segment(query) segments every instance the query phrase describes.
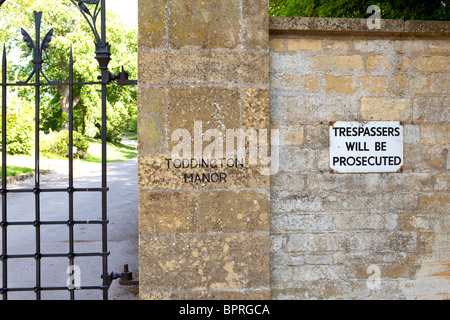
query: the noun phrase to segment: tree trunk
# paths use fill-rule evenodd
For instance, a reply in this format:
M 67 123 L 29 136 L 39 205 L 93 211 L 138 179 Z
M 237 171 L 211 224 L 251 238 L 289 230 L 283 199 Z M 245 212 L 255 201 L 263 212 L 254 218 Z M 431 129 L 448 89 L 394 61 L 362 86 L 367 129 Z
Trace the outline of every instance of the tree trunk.
M 60 106 L 61 107 L 63 116 L 62 127 L 63 130 L 68 130 L 69 128 L 69 87 L 67 86 L 61 86 L 58 90 L 61 95 Z M 74 107 L 78 104 L 81 99 L 81 95 L 78 95 L 73 98 L 73 107 Z
M 83 108 L 82 117 L 83 115 L 82 122 L 82 134 L 84 137 L 86 130 L 86 108 L 87 107 Z

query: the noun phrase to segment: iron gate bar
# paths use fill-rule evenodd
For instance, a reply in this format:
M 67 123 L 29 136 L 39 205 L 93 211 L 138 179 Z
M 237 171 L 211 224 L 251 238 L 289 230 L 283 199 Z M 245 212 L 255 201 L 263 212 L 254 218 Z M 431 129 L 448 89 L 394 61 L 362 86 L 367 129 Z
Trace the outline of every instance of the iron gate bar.
M 7 298 L 7 292 L 4 288 L 8 288 L 7 281 L 7 263 L 6 256 L 8 252 L 7 249 L 7 193 L 7 155 L 6 150 L 7 146 L 7 134 L 6 130 L 7 126 L 7 89 L 6 85 L 7 75 L 7 68 L 6 45 L 4 45 L 2 59 L 2 188 L 1 192 L 2 196 L 2 220 L 1 224 L 2 230 L 2 254 L 0 258 L 2 262 L 2 288 L 0 288 L 0 293 L 5 301 Z
M 0 192 L 11 193 L 32 193 L 37 192 L 37 191 L 41 193 L 64 192 L 72 193 L 77 192 L 105 192 L 109 191 L 109 188 L 73 188 L 73 190 L 68 190 L 68 188 L 62 188 L 48 189 L 44 188 L 34 189 L 36 188 L 31 189 L 27 189 L 23 188 L 25 189 L 4 189 L 0 191 Z
M 108 224 L 109 220 L 104 221 L 102 220 L 79 221 L 72 220 L 69 220 L 67 221 L 40 221 L 41 226 L 42 225 L 71 225 L 92 224 L 98 224 L 96 225 L 104 224 Z M 5 223 L 8 226 L 30 226 L 35 224 L 35 221 L 28 221 L 12 222 L 10 221 Z
M 34 254 L 21 254 L 9 255 L 5 258 L 9 259 L 13 259 L 34 258 L 47 258 L 64 257 L 68 258 L 81 257 L 95 257 L 93 256 L 103 257 L 109 255 L 109 253 L 99 252 L 81 252 L 79 253 L 73 252 L 69 253 L 64 253 Z
M 104 83 L 102 82 L 97 81 L 95 82 L 72 82 L 74 83 L 66 82 L 60 82 L 42 83 L 38 85 L 42 87 L 49 86 L 67 86 L 72 85 L 76 86 L 91 85 L 100 85 Z M 5 86 L 9 87 L 28 86 L 36 86 L 36 83 L 22 83 L 19 82 L 15 83 L 5 83 Z
M 6 291 L 11 292 L 31 291 L 35 291 L 36 292 L 37 287 L 18 287 L 16 288 L 11 288 Z M 66 287 L 61 286 L 57 287 L 53 287 L 42 287 L 38 289 L 41 291 L 56 291 L 60 290 L 62 291 L 66 291 L 69 289 Z M 102 286 L 80 286 L 78 290 L 102 290 L 105 288 Z
M 74 213 L 73 210 L 73 196 L 74 192 L 73 179 L 73 118 L 73 50 L 71 45 L 70 53 L 69 66 L 69 132 L 69 186 L 67 190 L 69 195 L 69 222 L 73 222 Z M 74 223 L 68 223 L 69 231 L 69 252 L 75 252 L 74 245 Z M 74 255 L 69 255 L 69 262 L 70 266 L 73 266 L 75 257 Z M 71 301 L 75 299 L 75 290 L 69 290 L 70 297 Z
M 35 18 L 35 26 L 36 24 L 35 33 L 36 39 L 35 44 L 36 48 L 33 50 L 34 56 L 33 65 L 34 63 L 35 83 L 35 152 L 35 222 L 36 248 L 35 252 L 36 270 L 36 287 L 35 285 L 36 300 L 41 300 L 41 260 L 42 256 L 41 252 L 40 215 L 40 191 L 39 193 L 40 185 L 40 73 L 42 66 L 42 60 L 39 54 L 39 50 L 37 48 L 40 42 L 40 32 L 42 12 L 34 12 Z
M 107 85 L 115 79 L 119 85 L 136 85 L 138 80 L 128 80 L 128 74 L 123 70 L 116 75 L 112 74 L 108 71 L 108 65 L 111 59 L 110 46 L 106 41 L 106 21 L 105 0 L 76 1 L 70 0 L 79 10 L 88 23 L 95 37 L 96 53 L 95 57 L 99 63 L 99 68 L 101 72 L 100 81 L 84 82 L 74 82 L 73 57 L 73 50 L 70 48 L 69 71 L 69 78 L 67 82 L 50 81 L 42 70 L 42 53 L 47 54 L 46 50 L 50 43 L 53 33 L 53 28 L 45 36 L 40 46 L 40 31 L 42 12 L 34 12 L 35 20 L 35 41 L 33 41 L 27 32 L 20 29 L 27 46 L 33 54 L 33 71 L 25 82 L 7 83 L 7 63 L 6 44 L 3 48 L 1 85 L 2 89 L 2 169 L 3 178 L 7 176 L 7 88 L 25 86 L 35 88 L 35 175 L 34 188 L 8 189 L 6 178 L 2 179 L 2 185 L 0 191 L 2 198 L 2 219 L 0 223 L 2 234 L 2 251 L 0 258 L 2 265 L 2 283 L 0 290 L 3 300 L 8 300 L 8 292 L 31 291 L 35 293 L 37 301 L 41 299 L 41 292 L 54 290 L 69 291 L 71 301 L 75 299 L 75 290 L 102 290 L 104 300 L 108 300 L 108 291 L 112 281 L 117 278 L 114 272 L 108 273 L 108 259 L 109 253 L 107 243 L 107 226 L 109 222 L 107 212 L 107 159 L 106 137 L 107 133 Z M 69 86 L 69 175 L 67 188 L 40 188 L 40 153 L 39 146 L 40 88 L 48 86 Z M 101 136 L 102 143 L 101 188 L 78 188 L 74 187 L 73 164 L 73 87 L 85 85 L 101 85 L 102 105 L 102 113 Z M 76 257 L 102 257 L 102 285 L 73 287 L 67 286 L 41 286 L 42 259 L 51 258 L 67 258 L 70 266 L 74 266 Z M 102 196 L 102 219 L 88 220 L 74 220 L 74 192 L 100 192 Z M 35 259 L 36 268 L 35 287 L 8 287 L 8 259 Z M 50 221 L 42 221 L 40 211 L 41 193 L 68 193 L 69 208 L 68 213 L 68 220 Z M 16 194 L 23 193 L 33 193 L 35 204 L 35 221 L 8 221 L 7 198 L 8 193 Z M 35 226 L 35 253 L 25 254 L 8 254 L 8 226 Z M 68 253 L 41 253 L 41 226 L 47 225 L 66 225 L 68 229 Z M 101 243 L 102 248 L 101 252 L 75 252 L 74 225 L 101 225 L 102 229 Z M 99 14 L 101 18 L 101 35 L 98 34 L 96 23 Z M 93 16 L 85 4 L 95 4 Z M 47 83 L 41 82 L 40 75 L 44 77 Z M 34 74 L 34 83 L 29 83 Z

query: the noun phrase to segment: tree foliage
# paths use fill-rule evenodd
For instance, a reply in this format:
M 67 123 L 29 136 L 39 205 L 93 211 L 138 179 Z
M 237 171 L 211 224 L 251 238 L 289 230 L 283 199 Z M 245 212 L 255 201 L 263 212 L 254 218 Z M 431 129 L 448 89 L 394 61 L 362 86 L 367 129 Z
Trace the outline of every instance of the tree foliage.
M 6 42 L 9 60 L 8 72 L 10 77 L 9 81 L 23 81 L 27 79 L 33 68 L 31 55 L 26 57 L 28 51 L 20 34 L 20 28 L 26 29 L 34 39 L 34 20 L 33 11 L 43 11 L 41 34 L 45 34 L 49 29 L 54 28 L 52 40 L 48 49 L 48 58 L 44 55 L 43 71 L 51 81 L 68 82 L 69 70 L 69 53 L 73 49 L 74 67 L 74 82 L 87 82 L 98 81 L 99 72 L 98 63 L 95 59 L 95 48 L 94 37 L 91 30 L 79 11 L 69 0 L 37 0 L 31 1 L 23 0 L 5 1 L 0 8 L 0 43 Z M 111 45 L 111 60 L 109 67 L 111 73 L 118 73 L 123 64 L 131 79 L 137 79 L 137 30 L 126 26 L 119 22 L 116 16 L 107 12 L 107 40 Z M 101 120 L 101 97 L 100 86 L 74 86 L 74 129 L 91 137 L 100 136 Z M 107 100 L 108 104 L 108 140 L 117 140 L 130 119 L 137 114 L 137 91 L 135 87 L 120 87 L 114 82 L 108 86 Z M 67 128 L 68 124 L 69 91 L 67 86 L 54 86 L 41 88 L 41 130 L 46 131 L 56 131 Z M 18 95 L 25 99 L 34 100 L 33 93 L 33 88 L 22 88 L 18 89 Z
M 59 132 L 53 132 L 48 135 L 43 136 L 41 142 L 41 151 L 56 154 L 61 156 L 68 157 L 69 155 L 69 130 L 63 130 Z M 86 158 L 88 154 L 89 143 L 84 137 L 84 136 L 77 132 L 74 132 L 73 137 L 73 156 L 79 158 Z
M 12 96 L 8 98 L 7 121 L 7 137 L 6 141 L 7 145 L 7 154 L 13 155 L 20 154 L 31 154 L 34 144 L 34 113 L 29 103 L 26 101 L 16 96 Z M 0 146 L 1 148 L 2 137 L 0 134 Z M 0 113 L 0 122 L 3 116 Z
M 381 9 L 381 19 L 388 19 L 419 20 L 449 20 L 450 14 L 449 8 L 447 0 L 373 0 L 368 1 L 354 0 L 269 0 L 270 6 L 270 16 L 278 16 L 327 17 L 354 18 L 366 18 L 370 15 L 366 11 L 369 6 L 376 5 Z

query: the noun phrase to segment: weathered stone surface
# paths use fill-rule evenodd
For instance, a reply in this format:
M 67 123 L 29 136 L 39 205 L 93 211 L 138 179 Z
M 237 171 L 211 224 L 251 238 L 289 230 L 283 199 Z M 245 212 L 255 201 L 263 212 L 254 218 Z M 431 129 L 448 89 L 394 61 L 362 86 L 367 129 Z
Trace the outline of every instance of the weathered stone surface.
M 357 188 L 359 192 L 366 194 L 374 193 L 381 190 L 379 189 L 384 187 L 383 180 L 378 174 L 362 174 L 340 175 L 325 173 L 310 173 L 307 179 L 308 189 L 311 193 L 316 194 L 324 193 L 325 194 L 330 192 L 345 193 L 355 192 L 355 188 Z
M 363 69 L 363 61 L 361 56 L 355 55 L 319 55 L 312 57 L 312 63 L 314 68 L 320 70 L 354 70 Z
M 297 51 L 302 50 L 320 50 L 322 49 L 322 45 L 321 40 L 298 39 L 296 40 L 288 40 L 287 43 L 287 50 Z
M 415 34 L 448 35 L 450 28 L 450 23 L 447 21 L 407 21 L 401 20 L 381 19 L 381 29 L 369 29 L 367 25 L 367 19 L 330 18 L 295 17 L 270 17 L 270 29 L 272 32 L 289 30 L 293 32 L 304 31 L 309 32 L 338 31 L 344 34 L 348 32 L 353 34 L 358 33 L 387 34 L 391 33 L 400 34 Z
M 236 129 L 240 128 L 240 112 L 241 107 L 240 102 L 240 91 L 236 88 L 209 87 L 203 86 L 194 88 L 186 87 L 182 87 L 169 89 L 168 96 L 168 112 L 169 132 L 172 133 L 178 129 L 184 129 L 188 130 L 192 138 L 194 138 L 194 121 L 202 121 L 202 129 L 204 133 L 209 129 L 217 129 L 225 134 L 226 129 Z M 173 146 L 175 142 L 171 141 L 170 145 Z M 176 145 L 179 142 L 175 141 Z
M 284 41 L 281 39 L 271 39 L 269 42 L 269 47 L 271 51 L 283 51 L 284 47 Z
M 277 192 L 283 192 L 301 193 L 306 190 L 306 176 L 298 174 L 293 174 L 289 172 L 281 171 L 276 174 L 271 176 L 270 185 L 271 190 Z
M 295 231 L 300 232 L 311 232 L 330 231 L 335 229 L 334 222 L 334 216 L 328 213 L 321 214 L 317 214 L 313 215 L 309 214 L 288 214 L 290 215 L 282 214 L 273 214 L 271 219 L 272 227 L 272 232 L 291 232 Z
M 267 15 L 268 5 L 268 0 L 242 0 L 242 32 L 243 44 L 246 48 L 267 50 L 269 41 L 269 35 L 268 31 L 269 27 L 269 16 Z
M 416 40 L 398 40 L 394 41 L 394 47 L 396 51 L 407 54 L 412 54 L 423 53 L 427 51 L 428 49 L 428 45 L 429 41 L 423 40 L 424 41 Z
M 402 101 L 398 101 L 392 100 L 388 98 L 371 98 L 367 97 L 361 99 L 361 107 L 360 112 L 363 119 L 366 120 L 377 121 L 375 120 L 384 121 L 409 121 L 411 118 L 411 107 L 408 101 L 404 100 Z
M 390 65 L 388 57 L 384 55 L 373 55 L 375 56 L 371 56 L 367 57 L 367 68 L 368 72 L 385 71 L 390 69 Z
M 141 299 L 357 299 L 363 298 L 386 299 L 435 297 L 449 289 L 441 275 L 448 273 L 448 266 L 435 264 L 449 260 L 446 232 L 448 206 L 449 132 L 448 81 L 448 22 L 413 22 L 382 20 L 382 30 L 369 30 L 364 19 L 270 18 L 272 38 L 264 31 L 269 20 L 260 8 L 267 5 L 267 0 L 194 1 L 189 3 L 177 0 L 147 2 L 142 0 L 140 19 L 147 22 L 140 27 L 139 76 L 141 96 L 139 103 L 139 121 L 140 253 Z M 211 173 L 215 170 L 167 168 L 167 160 L 175 143 L 169 141 L 175 129 L 188 129 L 193 135 L 194 120 L 202 121 L 203 133 L 208 129 L 246 128 L 280 130 L 280 167 L 277 175 L 267 176 L 261 174 L 261 164 L 216 170 L 227 174 L 225 183 L 186 182 L 184 174 Z M 339 175 L 329 173 L 329 151 L 328 122 L 337 120 L 350 121 L 404 121 L 404 173 Z M 370 265 L 376 265 L 381 271 L 381 290 L 369 290 L 367 286 Z M 150 14 L 155 15 L 158 24 L 143 19 Z M 270 79 L 268 49 L 270 44 Z M 270 110 L 268 87 L 270 80 Z
M 354 94 L 357 90 L 357 88 L 355 84 L 355 78 L 350 76 L 340 77 L 325 75 L 325 79 L 327 84 L 325 88 L 326 93 L 327 92 L 333 92 L 349 94 Z
M 404 21 L 400 20 L 381 20 L 382 25 L 380 30 L 372 30 L 367 27 L 367 19 L 356 19 L 334 18 L 322 18 L 300 17 L 291 17 L 287 18 L 283 17 L 271 17 L 270 22 L 270 30 L 275 31 L 282 31 L 286 30 L 297 31 L 308 31 L 312 32 L 317 31 L 338 31 L 343 32 L 347 31 L 356 32 L 370 32 L 374 33 L 381 32 L 400 32 L 404 31 Z
M 239 1 L 235 0 L 221 1 L 217 0 L 207 1 L 195 0 L 187 2 L 180 0 L 169 0 L 168 5 L 170 12 L 170 18 L 168 23 L 170 42 L 171 47 L 178 49 L 187 46 L 196 46 L 209 49 L 222 48 L 234 49 L 240 44 L 239 33 L 240 29 L 240 25 L 238 17 L 240 16 Z
M 297 213 L 328 212 L 338 212 L 342 211 L 382 213 L 397 212 L 402 212 L 410 210 L 417 210 L 419 207 L 419 197 L 414 195 L 406 194 L 382 194 L 371 195 L 358 194 L 350 195 L 346 194 L 326 195 L 300 195 L 290 194 L 277 197 L 272 197 L 271 202 L 271 207 L 272 213 L 289 213 L 293 212 Z
M 362 36 L 363 40 L 354 40 L 354 46 L 356 50 L 365 55 L 367 55 L 367 59 L 373 55 L 381 57 L 385 56 L 388 54 L 390 55 L 394 53 L 393 46 L 394 46 L 394 42 L 388 38 L 373 38 L 369 40 Z
M 432 93 L 439 94 L 444 94 L 449 95 L 450 93 L 450 78 L 447 73 L 433 73 L 435 74 L 431 74 L 430 85 L 430 90 Z
M 279 130 L 280 138 L 280 145 L 295 145 L 299 146 L 303 144 L 305 136 L 304 131 L 305 131 L 304 126 L 305 125 L 299 124 L 292 124 L 294 125 L 280 126 L 274 126 L 273 125 L 272 130 Z
M 164 46 L 165 42 L 165 17 L 166 13 L 165 6 L 165 0 L 140 0 L 138 3 L 138 16 L 139 22 L 138 24 L 139 30 L 138 34 L 139 48 L 147 47 L 150 48 L 159 48 Z
M 171 83 L 180 84 L 192 83 L 203 85 L 206 83 L 222 85 L 226 83 L 246 84 L 251 83 L 268 83 L 268 74 L 267 70 L 269 59 L 267 54 L 252 51 L 246 52 L 202 50 L 198 50 L 184 49 L 186 50 L 168 51 L 163 51 L 141 50 L 139 53 L 139 64 L 143 66 L 139 68 L 139 79 L 140 83 L 163 85 Z
M 441 72 L 450 71 L 450 58 L 446 56 L 424 56 L 417 59 L 414 64 L 415 68 L 419 71 L 426 72 Z
M 140 210 L 140 233 L 147 234 L 162 234 L 183 233 L 188 234 L 197 232 L 197 194 L 193 192 L 170 192 L 166 193 L 158 192 L 141 192 L 139 196 Z
M 421 139 L 422 143 L 430 145 L 450 145 L 450 125 L 448 124 L 446 125 L 423 125 L 421 128 Z
M 300 87 L 303 88 L 307 88 L 305 89 L 309 92 L 311 92 L 319 90 L 321 82 L 321 80 L 320 76 L 312 75 L 306 75 L 302 77 L 302 82 Z M 298 86 L 297 89 L 299 89 Z
M 445 232 L 445 221 L 440 218 L 441 213 L 423 212 L 425 213 L 413 214 L 400 214 L 398 218 L 398 222 L 399 226 L 402 230 L 408 231 L 427 232 L 436 232 L 434 233 Z
M 254 191 L 230 191 L 226 192 L 220 191 L 202 192 L 199 196 L 199 225 L 201 233 L 218 232 L 233 233 L 246 232 L 269 231 L 269 200 L 267 195 L 261 194 Z
M 183 187 L 183 180 L 182 175 L 177 175 L 176 172 L 168 171 L 163 171 L 163 169 L 167 168 L 167 163 L 165 159 L 170 159 L 169 153 L 156 156 L 146 155 L 138 155 L 138 177 L 139 189 L 140 191 L 159 190 L 167 189 L 172 190 Z M 162 170 L 163 174 L 160 173 Z
M 385 78 L 383 77 L 376 76 L 372 77 L 369 77 L 365 76 L 360 78 L 362 90 L 364 95 L 366 96 L 370 96 L 374 95 L 377 96 L 382 95 L 386 93 L 386 89 L 387 83 Z
M 414 20 L 404 21 L 405 25 L 405 32 L 418 33 L 441 34 L 448 34 L 450 31 L 450 23 L 447 21 L 426 21 Z
M 440 213 L 445 214 L 449 212 L 450 208 L 450 196 L 448 195 L 423 195 L 420 199 L 421 207 L 420 207 L 422 212 L 427 213 Z
M 436 39 L 438 40 L 433 40 L 428 42 L 428 49 L 433 53 L 440 53 L 444 52 L 444 53 L 449 50 L 450 46 L 449 42 L 444 39 Z
M 268 130 L 270 126 L 270 118 L 269 89 L 242 89 L 242 127 L 245 131 L 249 129 L 258 130 L 263 129 Z
M 154 51 L 140 50 L 138 53 L 138 62 L 139 66 L 138 71 L 138 79 L 140 84 L 148 83 L 150 84 L 161 83 L 165 83 L 167 80 L 167 57 L 165 54 L 158 51 Z
M 260 164 L 250 164 L 248 160 L 243 162 L 243 167 L 235 160 L 234 165 L 230 162 L 230 168 L 227 164 L 226 160 L 217 162 L 217 168 L 189 168 L 183 169 L 181 162 L 179 168 L 174 168 L 171 156 L 170 154 L 166 155 L 142 155 L 138 157 L 138 166 L 139 188 L 144 191 L 157 190 L 178 190 L 219 189 L 254 188 L 269 188 L 270 176 L 266 175 Z M 203 179 L 203 173 L 211 178 L 209 182 Z M 189 158 L 188 160 L 193 159 L 197 158 Z
M 140 154 L 159 153 L 167 152 L 168 144 L 167 130 L 165 88 L 141 88 L 138 100 L 138 133 L 139 141 L 138 146 Z
M 405 163 L 405 170 L 411 171 L 430 172 L 437 170 L 439 171 L 445 168 L 446 154 L 445 149 L 442 149 L 442 147 L 434 147 L 419 145 L 404 145 L 404 156 L 407 160 Z
M 307 148 L 300 148 L 296 146 L 282 146 L 280 152 L 280 170 L 288 172 L 304 172 L 310 170 L 314 170 L 317 166 L 317 153 L 315 150 Z
M 139 296 L 140 300 L 169 300 L 170 294 L 171 293 L 140 293 Z
M 244 294 L 240 291 L 208 291 L 199 291 L 191 292 L 193 291 L 179 292 L 175 292 L 170 295 L 170 299 L 175 300 L 244 300 Z
M 193 83 L 201 84 L 210 83 L 211 85 L 218 84 L 222 85 L 227 84 L 256 83 L 260 84 L 268 83 L 268 69 L 269 60 L 268 55 L 260 52 L 250 51 L 228 51 L 206 50 L 191 50 L 187 49 L 167 53 L 167 58 L 171 66 L 167 71 L 167 81 L 180 84 Z
M 140 280 L 141 294 L 156 292 L 170 292 L 175 288 L 179 291 L 189 290 L 194 293 L 211 290 L 256 289 L 266 288 L 269 275 L 269 250 L 268 237 L 263 235 L 239 234 L 227 235 L 174 235 L 162 236 L 140 235 Z
M 164 297 L 168 297 L 165 299 L 180 300 L 270 300 L 270 293 L 268 290 L 262 291 L 257 290 L 253 291 L 231 290 L 226 291 L 198 291 L 174 292 L 162 294 L 154 294 L 158 297 L 162 297 L 153 300 L 165 300 Z M 146 300 L 152 300 L 146 298 L 153 295 L 149 294 L 147 295 L 141 295 L 141 299 Z
M 354 119 L 358 113 L 359 105 L 357 96 L 344 97 L 337 95 L 333 95 L 301 96 L 297 96 L 278 94 L 271 94 L 271 123 L 274 125 L 297 124 L 323 124 L 332 121 L 344 121 L 350 119 Z
M 449 97 L 437 97 L 431 96 L 429 97 L 418 97 L 413 100 L 413 120 L 415 123 L 438 124 L 448 124 L 450 120 L 450 110 Z
M 300 299 L 417 298 L 442 296 L 443 287 L 433 284 L 433 277 L 423 277 L 429 271 L 425 261 L 448 261 L 445 253 L 449 241 L 442 235 L 448 222 L 443 213 L 448 211 L 448 170 L 449 166 L 448 139 L 448 68 L 444 65 L 448 54 L 448 40 L 421 38 L 397 38 L 387 35 L 391 30 L 378 30 L 380 36 L 363 39 L 350 30 L 351 23 L 361 23 L 356 32 L 363 32 L 363 21 L 350 21 L 348 25 L 333 25 L 331 20 L 297 18 L 274 18 L 271 22 L 282 23 L 273 30 L 276 42 L 271 50 L 271 125 L 281 131 L 280 173 L 271 177 L 271 210 L 272 252 L 271 295 L 272 299 Z M 328 121 L 351 121 L 404 121 L 404 169 L 402 174 L 332 174 L 328 173 L 329 159 Z M 380 269 L 381 289 L 369 290 L 366 282 L 372 274 L 368 268 L 373 265 Z M 333 28 L 347 32 L 352 37 L 323 32 Z M 288 26 L 295 28 L 295 32 L 277 32 Z M 398 21 L 399 33 L 403 32 L 404 22 Z M 315 32 L 321 32 L 321 50 Z M 448 267 L 440 270 L 438 274 L 448 272 Z M 318 51 L 311 50 L 314 43 Z
M 270 244 L 269 231 L 269 188 L 270 176 L 266 174 L 267 164 L 262 157 L 255 159 L 246 149 L 243 154 L 226 154 L 238 148 L 237 141 L 227 142 L 227 130 L 269 130 L 269 48 L 268 21 L 267 0 L 187 1 L 178 0 L 154 1 L 141 0 L 139 66 L 139 144 L 138 169 L 140 197 L 140 294 L 142 299 L 253 299 L 270 298 L 269 279 Z M 270 150 L 270 146 L 257 146 L 263 157 Z M 149 23 L 155 13 L 158 26 Z M 149 35 L 157 26 L 154 35 Z M 203 165 L 205 159 L 209 165 Z

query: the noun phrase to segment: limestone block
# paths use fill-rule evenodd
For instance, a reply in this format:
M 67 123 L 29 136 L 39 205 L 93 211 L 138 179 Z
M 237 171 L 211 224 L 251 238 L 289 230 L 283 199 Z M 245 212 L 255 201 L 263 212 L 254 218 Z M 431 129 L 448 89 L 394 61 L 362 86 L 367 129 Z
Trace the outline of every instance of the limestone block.
M 169 0 L 168 5 L 170 12 L 170 17 L 168 26 L 169 30 L 169 42 L 172 47 L 178 49 L 187 46 L 195 46 L 208 49 L 223 48 L 234 49 L 240 44 L 239 33 L 240 29 L 240 25 L 238 17 L 240 16 L 240 1 L 234 0 L 223 1 L 217 0 L 206 1 L 198 0 L 189 1 L 175 0 Z

